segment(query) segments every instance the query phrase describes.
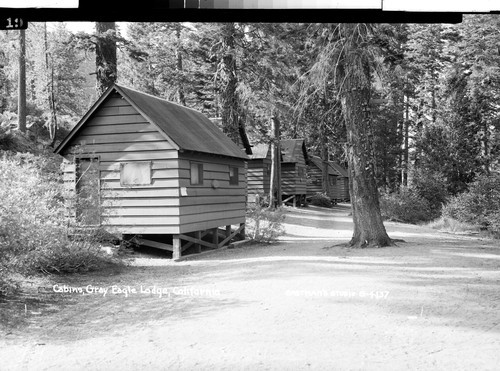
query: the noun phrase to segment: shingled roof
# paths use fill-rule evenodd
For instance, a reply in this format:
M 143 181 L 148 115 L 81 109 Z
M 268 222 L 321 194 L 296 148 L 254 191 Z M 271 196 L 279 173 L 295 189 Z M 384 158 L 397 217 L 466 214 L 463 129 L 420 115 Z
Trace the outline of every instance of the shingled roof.
M 246 154 L 209 119 L 202 113 L 166 100 L 122 86 L 115 84 L 105 92 L 56 149 L 55 153 L 59 153 L 71 140 L 112 92 L 116 91 L 130 104 L 149 122 L 160 130 L 181 150 L 192 151 L 226 156 L 247 159 Z

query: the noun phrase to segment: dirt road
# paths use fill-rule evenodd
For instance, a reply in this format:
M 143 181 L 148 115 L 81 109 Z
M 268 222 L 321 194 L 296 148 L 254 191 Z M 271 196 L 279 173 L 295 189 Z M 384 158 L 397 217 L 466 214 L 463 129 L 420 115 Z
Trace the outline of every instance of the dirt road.
M 0 341 L 0 370 L 207 370 L 402 370 L 495 370 L 500 366 L 500 251 L 497 241 L 441 233 L 421 227 L 386 223 L 390 237 L 406 240 L 395 248 L 352 250 L 333 245 L 348 241 L 353 229 L 347 207 L 340 206 L 333 210 L 311 208 L 288 211 L 286 233 L 279 243 L 271 246 L 253 245 L 215 252 L 176 263 L 160 257 L 140 257 L 118 275 L 110 272 L 57 278 L 53 281 L 37 282 L 38 288 L 48 298 L 42 303 L 31 303 L 22 309 L 27 326 L 5 332 Z

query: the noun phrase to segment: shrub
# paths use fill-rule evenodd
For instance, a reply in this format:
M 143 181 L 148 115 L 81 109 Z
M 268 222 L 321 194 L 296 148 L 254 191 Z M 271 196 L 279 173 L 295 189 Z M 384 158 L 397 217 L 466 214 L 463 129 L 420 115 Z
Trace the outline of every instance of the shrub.
M 4 124 L 0 125 L 0 149 L 5 149 L 9 148 L 12 142 L 12 136 L 9 125 L 2 125 Z M 1 116 L 0 114 L 0 118 L 1 120 Z
M 398 192 L 390 193 L 381 193 L 380 202 L 381 213 L 384 218 L 395 221 L 411 223 L 414 223 L 431 220 L 432 216 L 432 211 L 428 201 L 419 195 L 414 190 L 407 188 L 401 188 Z
M 449 195 L 447 189 L 446 181 L 442 175 L 438 173 L 429 172 L 424 172 L 421 170 L 415 170 L 412 175 L 412 182 L 411 189 L 415 191 L 419 196 L 428 201 L 431 212 L 431 219 L 438 217 L 441 213 L 442 206 L 446 203 Z
M 479 226 L 484 229 L 488 229 L 494 232 L 500 232 L 500 174 L 488 176 L 482 176 L 472 183 L 467 191 L 457 195 L 448 202 L 443 209 L 443 216 L 449 217 L 457 220 L 463 222 Z
M 310 199 L 309 203 L 312 205 L 321 207 L 325 207 L 330 208 L 335 205 L 335 202 L 329 197 L 324 193 L 315 193 Z
M 65 197 L 63 185 L 56 165 L 48 158 L 30 154 L 4 155 L 0 159 L 0 276 L 0 285 L 11 287 L 8 281 L 14 271 L 29 275 L 37 272 L 52 273 L 72 272 L 98 268 L 101 264 L 110 263 L 110 258 L 106 256 L 95 242 L 95 230 L 84 231 L 82 238 L 71 240 L 68 236 L 69 229 L 66 208 L 64 202 Z
M 273 242 L 285 232 L 282 224 L 285 218 L 284 212 L 281 208 L 273 209 L 265 207 L 259 203 L 251 204 L 247 207 L 247 233 L 253 241 L 268 243 Z

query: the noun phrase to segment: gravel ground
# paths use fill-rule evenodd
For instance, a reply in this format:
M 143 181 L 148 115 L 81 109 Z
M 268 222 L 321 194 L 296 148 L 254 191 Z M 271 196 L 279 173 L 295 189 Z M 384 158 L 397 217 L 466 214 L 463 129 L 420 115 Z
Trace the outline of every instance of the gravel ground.
M 332 210 L 316 208 L 296 209 L 287 208 L 286 234 L 274 245 L 250 245 L 193 256 L 176 263 L 161 254 L 140 254 L 121 272 L 110 271 L 32 281 L 31 290 L 38 292 L 39 299 L 21 298 L 18 304 L 18 326 L 3 326 L 0 341 L 0 370 L 207 370 L 402 370 L 497 370 L 500 363 L 500 249 L 497 241 L 444 233 L 422 227 L 395 223 L 385 223 L 391 237 L 406 240 L 393 247 L 378 249 L 347 249 L 342 246 L 352 235 L 352 223 L 347 205 L 340 205 Z

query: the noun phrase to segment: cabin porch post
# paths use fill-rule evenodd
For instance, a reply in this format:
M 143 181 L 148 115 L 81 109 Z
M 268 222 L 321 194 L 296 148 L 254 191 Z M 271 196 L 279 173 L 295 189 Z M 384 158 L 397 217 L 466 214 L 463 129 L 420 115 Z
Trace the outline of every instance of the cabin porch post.
M 246 236 L 245 235 L 245 223 L 240 223 L 240 229 L 241 227 L 240 233 L 240 237 L 244 240 Z
M 218 232 L 218 228 L 214 228 L 213 230 L 212 228 L 213 238 L 213 243 L 217 249 L 218 248 L 219 248 L 218 244 L 219 244 Z

